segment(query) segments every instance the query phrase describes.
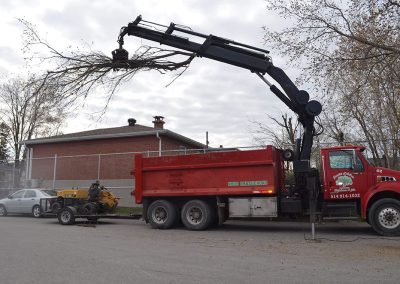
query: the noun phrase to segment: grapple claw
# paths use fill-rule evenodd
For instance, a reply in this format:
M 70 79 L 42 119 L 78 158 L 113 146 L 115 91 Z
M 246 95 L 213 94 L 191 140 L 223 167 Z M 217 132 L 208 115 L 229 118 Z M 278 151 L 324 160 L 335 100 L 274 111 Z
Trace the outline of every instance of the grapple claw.
M 130 58 L 129 57 L 128 51 L 122 48 L 119 48 L 112 51 L 112 54 L 113 62 L 121 62 L 126 61 Z

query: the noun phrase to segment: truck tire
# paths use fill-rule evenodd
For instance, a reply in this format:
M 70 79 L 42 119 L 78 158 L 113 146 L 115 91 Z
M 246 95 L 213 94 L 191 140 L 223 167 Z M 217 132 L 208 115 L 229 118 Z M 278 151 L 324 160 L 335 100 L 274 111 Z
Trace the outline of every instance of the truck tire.
M 187 229 L 192 230 L 204 230 L 208 228 L 216 219 L 215 215 L 215 211 L 209 203 L 205 201 L 201 200 L 191 200 L 184 205 L 182 210 L 181 215 L 182 222 Z
M 0 217 L 4 217 L 7 216 L 7 211 L 4 205 L 0 205 Z
M 177 207 L 170 202 L 166 200 L 157 200 L 150 204 L 148 208 L 147 217 L 148 215 L 149 222 L 152 227 L 158 229 L 168 229 L 175 225 L 178 218 Z
M 76 211 L 74 208 L 70 207 L 63 207 L 58 213 L 58 219 L 60 224 L 65 225 L 71 225 L 75 223 L 75 215 Z
M 381 235 L 386 236 L 400 236 L 400 201 L 395 199 L 389 198 L 385 198 L 377 201 L 372 205 L 369 211 L 369 220 L 370 224 L 375 231 Z

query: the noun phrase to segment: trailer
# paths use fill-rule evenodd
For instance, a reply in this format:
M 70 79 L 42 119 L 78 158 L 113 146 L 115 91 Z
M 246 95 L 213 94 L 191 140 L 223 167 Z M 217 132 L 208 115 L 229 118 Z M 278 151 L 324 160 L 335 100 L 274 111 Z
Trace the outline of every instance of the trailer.
M 106 188 L 100 185 L 99 181 L 92 183 L 89 189 L 66 189 L 57 191 L 57 197 L 42 198 L 40 201 L 40 206 L 44 215 L 56 215 L 60 224 L 65 225 L 70 225 L 75 223 L 75 219 L 82 218 L 92 221 L 96 221 L 100 218 L 115 218 L 119 216 L 114 213 L 118 204 L 118 198 Z
M 61 208 L 56 212 L 51 209 L 51 205 L 57 200 L 57 197 L 49 197 L 40 199 L 40 204 L 42 216 L 49 217 L 57 217 L 59 224 L 66 225 L 74 225 L 80 218 L 80 221 L 87 221 L 91 223 L 96 223 L 100 219 L 130 219 L 137 220 L 142 218 L 142 214 L 133 214 L 126 216 L 118 214 L 108 213 L 83 213 L 78 211 L 76 207 L 72 206 L 65 206 Z

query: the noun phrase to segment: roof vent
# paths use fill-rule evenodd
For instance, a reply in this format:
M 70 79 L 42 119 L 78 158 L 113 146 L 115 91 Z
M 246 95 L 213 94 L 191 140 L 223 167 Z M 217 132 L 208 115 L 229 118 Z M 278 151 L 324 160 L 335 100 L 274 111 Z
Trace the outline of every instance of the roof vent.
M 157 129 L 163 129 L 163 125 L 165 124 L 164 117 L 162 116 L 154 116 L 154 122 L 153 120 L 154 128 Z
M 129 118 L 128 121 L 128 125 L 131 126 L 135 126 L 136 122 L 136 119 L 132 118 Z

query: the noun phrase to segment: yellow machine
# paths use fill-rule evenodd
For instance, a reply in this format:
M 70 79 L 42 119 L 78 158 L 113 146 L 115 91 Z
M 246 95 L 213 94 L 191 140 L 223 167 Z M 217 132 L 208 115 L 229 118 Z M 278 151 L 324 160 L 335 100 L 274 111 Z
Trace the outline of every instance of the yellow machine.
M 114 212 L 118 204 L 118 198 L 117 198 L 109 191 L 104 188 L 104 189 L 100 191 L 100 195 L 99 202 L 104 205 L 103 206 L 107 207 L 110 212 Z
M 51 211 L 55 213 L 59 212 L 63 208 L 67 206 L 75 208 L 78 213 L 82 215 L 93 215 L 105 213 L 113 213 L 118 205 L 118 199 L 107 189 L 103 186 L 99 186 L 99 182 L 96 182 L 91 185 L 89 189 L 68 189 L 62 190 L 57 192 L 57 198 L 51 205 Z
M 88 199 L 88 190 L 84 189 L 66 189 L 64 190 L 58 191 L 57 194 L 58 197 L 67 198 Z

